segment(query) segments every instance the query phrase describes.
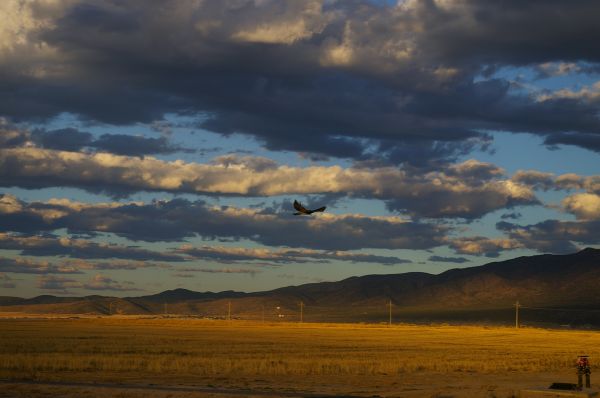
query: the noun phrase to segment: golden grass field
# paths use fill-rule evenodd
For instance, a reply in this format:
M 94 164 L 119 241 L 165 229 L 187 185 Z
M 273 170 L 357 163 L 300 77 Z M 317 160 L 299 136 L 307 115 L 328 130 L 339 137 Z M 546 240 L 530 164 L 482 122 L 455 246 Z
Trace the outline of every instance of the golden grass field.
M 135 390 L 134 386 L 181 386 L 224 389 L 234 392 L 247 389 L 257 394 L 275 391 L 300 396 L 304 393 L 335 395 L 402 397 L 511 397 L 521 388 L 549 384 L 553 381 L 575 382 L 574 361 L 579 354 L 591 355 L 593 386 L 600 361 L 600 332 L 587 331 L 524 329 L 466 326 L 378 325 L 271 323 L 239 321 L 213 321 L 190 319 L 147 319 L 132 317 L 104 317 L 72 319 L 0 319 L 0 376 L 4 384 L 0 396 L 81 396 L 83 387 L 97 392 L 85 396 L 161 397 L 174 396 L 227 396 L 227 391 L 194 393 L 186 390 L 172 395 L 167 391 Z M 25 384 L 16 381 L 61 382 L 65 385 Z M 100 383 L 96 389 L 80 383 Z M 124 383 L 128 389 L 117 389 L 115 383 Z

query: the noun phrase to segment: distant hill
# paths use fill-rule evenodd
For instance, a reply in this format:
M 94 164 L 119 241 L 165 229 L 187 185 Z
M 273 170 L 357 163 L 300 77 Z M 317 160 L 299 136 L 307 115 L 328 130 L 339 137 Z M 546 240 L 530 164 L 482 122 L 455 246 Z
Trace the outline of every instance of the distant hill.
M 172 290 L 168 290 L 157 294 L 132 298 L 151 302 L 170 303 L 179 302 L 189 300 L 207 300 L 223 298 L 232 298 L 245 296 L 246 293 L 231 291 L 225 291 L 216 293 L 210 292 L 197 292 L 186 289 L 179 288 Z
M 577 253 L 566 255 L 542 255 L 522 257 L 475 267 L 449 270 L 437 275 L 417 272 L 353 277 L 336 282 L 324 282 L 285 287 L 269 291 L 249 293 L 231 291 L 217 292 L 196 292 L 184 289 L 169 290 L 150 296 L 119 298 L 98 296 L 74 297 L 59 297 L 47 295 L 27 299 L 12 297 L 0 297 L 0 310 L 38 313 L 145 314 L 181 314 L 224 318 L 231 302 L 233 316 L 248 319 L 275 319 L 298 320 L 301 300 L 305 306 L 305 321 L 339 321 L 378 322 L 387 320 L 387 302 L 391 299 L 396 319 L 411 321 L 457 321 L 512 322 L 513 306 L 517 300 L 522 304 L 523 318 L 535 322 L 600 325 L 600 250 L 588 248 Z

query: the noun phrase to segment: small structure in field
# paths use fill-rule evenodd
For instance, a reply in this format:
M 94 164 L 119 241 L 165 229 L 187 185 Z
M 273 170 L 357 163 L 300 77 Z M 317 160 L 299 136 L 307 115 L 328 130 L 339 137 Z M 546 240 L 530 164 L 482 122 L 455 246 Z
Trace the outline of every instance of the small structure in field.
M 578 358 L 575 365 L 578 377 L 578 383 L 553 383 L 549 388 L 536 388 L 521 390 L 519 394 L 520 398 L 526 398 L 575 397 L 587 398 L 594 397 L 600 397 L 599 392 L 591 389 L 591 383 L 590 378 L 591 370 L 589 360 L 587 355 L 578 356 Z M 585 388 L 583 386 L 583 378 L 584 374 L 586 379 Z

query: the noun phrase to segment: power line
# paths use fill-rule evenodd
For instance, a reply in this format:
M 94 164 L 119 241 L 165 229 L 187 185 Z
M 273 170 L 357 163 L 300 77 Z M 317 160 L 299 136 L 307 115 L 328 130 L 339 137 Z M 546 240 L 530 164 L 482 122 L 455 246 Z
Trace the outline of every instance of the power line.
M 556 311 L 567 311 L 588 312 L 600 312 L 600 309 L 585 309 L 565 308 L 556 308 L 540 307 L 536 307 L 522 306 L 521 304 L 520 308 L 531 309 L 535 310 Z

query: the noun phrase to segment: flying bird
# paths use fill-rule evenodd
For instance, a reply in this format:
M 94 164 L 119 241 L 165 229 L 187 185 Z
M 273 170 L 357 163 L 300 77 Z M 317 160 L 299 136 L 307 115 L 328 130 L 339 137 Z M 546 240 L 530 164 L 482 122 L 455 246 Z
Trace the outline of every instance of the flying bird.
M 325 206 L 313 210 L 309 210 L 302 206 L 299 202 L 295 200 L 293 204 L 294 208 L 298 211 L 292 214 L 297 215 L 309 215 L 315 212 L 324 212 L 326 208 Z

